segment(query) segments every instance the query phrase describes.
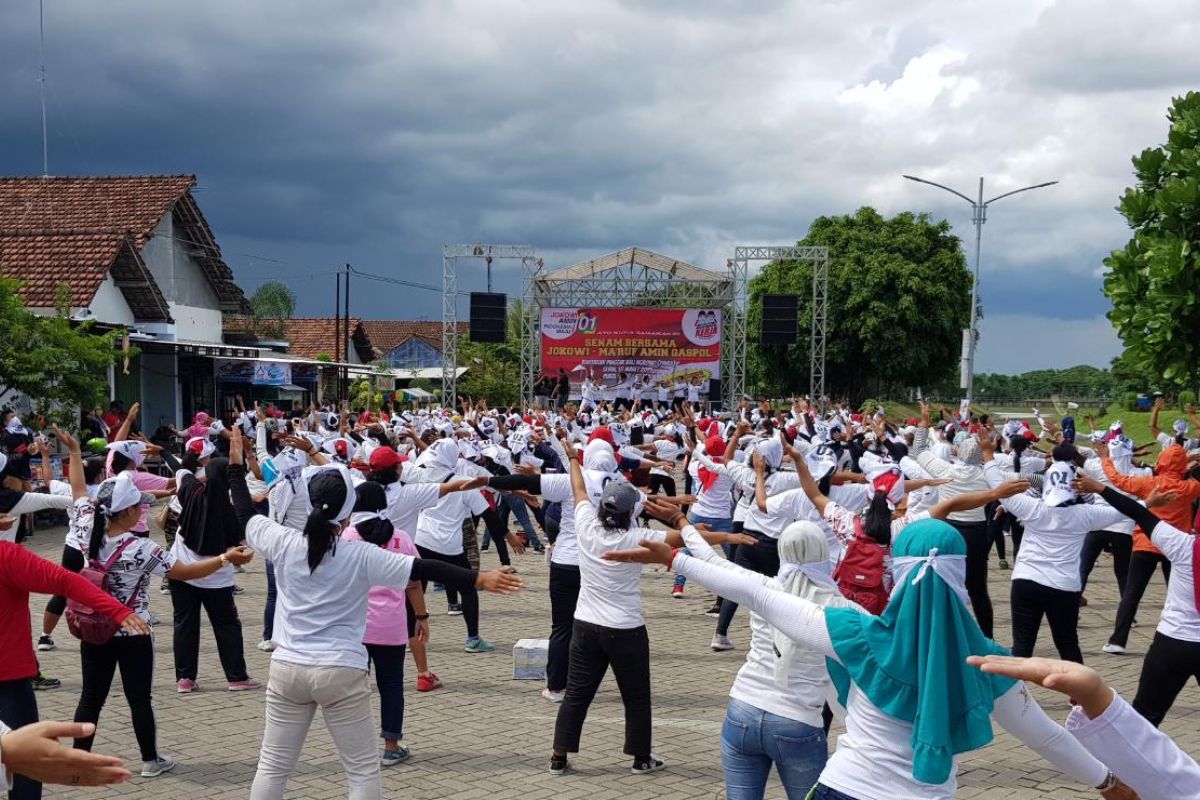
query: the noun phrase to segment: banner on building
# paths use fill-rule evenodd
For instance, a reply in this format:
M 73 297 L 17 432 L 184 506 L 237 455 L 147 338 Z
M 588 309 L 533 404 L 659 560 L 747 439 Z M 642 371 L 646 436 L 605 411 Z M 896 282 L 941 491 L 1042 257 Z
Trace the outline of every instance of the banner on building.
M 280 386 L 292 384 L 292 365 L 287 362 L 255 361 L 220 359 L 217 361 L 216 374 L 217 381 L 223 383 L 247 383 L 255 385 Z
M 700 379 L 705 382 L 719 377 L 722 334 L 722 310 L 712 309 L 643 308 L 544 308 L 541 313 L 541 366 L 544 375 L 557 376 L 560 368 L 569 372 L 572 383 L 579 383 L 589 370 L 597 382 L 610 386 L 616 384 L 624 372 L 628 381 L 652 382 Z

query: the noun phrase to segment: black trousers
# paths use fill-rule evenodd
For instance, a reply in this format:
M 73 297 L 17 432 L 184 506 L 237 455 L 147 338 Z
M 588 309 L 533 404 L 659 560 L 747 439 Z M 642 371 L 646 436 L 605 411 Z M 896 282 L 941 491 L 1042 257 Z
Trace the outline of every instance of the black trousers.
M 757 546 L 737 547 L 734 556 L 734 563 L 752 571 L 772 577 L 778 573 L 779 567 L 778 541 L 759 532 L 746 529 L 744 533 L 754 536 L 758 541 Z M 738 605 L 727 599 L 722 599 L 716 631 L 717 635 L 726 635 Z
M 73 547 L 64 546 L 61 562 L 63 567 L 78 574 L 84 566 L 85 560 L 82 552 Z M 67 601 L 65 596 L 55 595 L 47 603 L 45 610 L 49 613 L 60 616 L 64 613 Z
M 1086 535 L 1081 552 L 1080 574 L 1082 583 L 1082 591 L 1086 589 L 1087 582 L 1097 560 L 1102 552 L 1107 549 L 1111 551 L 1113 556 L 1113 570 L 1118 583 L 1120 596 L 1124 596 L 1132 551 L 1132 536 L 1128 534 L 1116 533 L 1108 531 L 1091 531 Z
M 0 682 L 0 719 L 13 730 L 38 721 L 38 710 L 36 696 L 29 678 Z M 42 795 L 42 784 L 22 775 L 14 775 L 13 780 L 13 789 L 7 793 L 9 800 L 39 800 Z
M 461 594 L 461 608 L 469 639 L 478 636 L 479 614 L 479 599 L 477 590 L 473 587 L 468 590 L 463 590 Z M 469 570 L 473 569 L 465 552 L 454 555 L 445 555 L 418 545 L 417 550 L 422 558 L 428 558 L 451 564 Z M 445 592 L 448 603 L 458 604 L 460 598 L 458 590 L 446 584 Z M 422 580 L 423 591 L 427 584 L 427 580 Z
M 552 624 L 547 656 L 546 685 L 552 691 L 565 691 L 568 684 L 568 670 L 574 618 L 580 587 L 580 572 L 578 566 L 551 562 L 550 566 L 549 591 L 551 604 Z
M 583 726 L 589 707 L 610 665 L 613 671 L 625 710 L 625 739 L 623 752 L 639 760 L 647 760 L 651 752 L 651 707 L 649 642 L 645 625 L 630 629 L 616 629 L 576 620 L 570 645 L 570 662 L 565 696 L 556 719 L 553 750 L 557 753 L 577 753 Z
M 1145 658 L 1133 707 L 1154 726 L 1159 726 L 1189 679 L 1194 678 L 1200 684 L 1200 643 L 1175 639 L 1157 631 Z
M 1013 655 L 1019 657 L 1032 657 L 1043 616 L 1049 623 L 1053 640 L 1060 657 L 1064 660 L 1083 663 L 1078 637 L 1079 592 L 1072 592 L 1051 588 L 1030 580 L 1016 579 L 1011 583 L 1011 607 L 1012 617 Z
M 170 585 L 173 608 L 174 636 L 173 644 L 176 680 L 197 680 L 200 639 L 200 612 L 203 607 L 212 626 L 223 671 L 228 682 L 248 680 L 242 636 L 242 627 L 234 600 L 233 587 L 217 588 L 198 588 L 184 581 L 171 580 Z
M 156 723 L 151 694 L 154 662 L 153 644 L 150 635 L 116 636 L 102 646 L 81 642 L 82 690 L 73 721 L 97 723 L 110 691 L 115 671 L 120 669 L 123 691 L 131 712 L 132 723 L 143 761 L 153 761 L 159 756 L 156 747 Z M 90 751 L 94 737 L 75 740 L 74 747 Z
M 1147 551 L 1136 551 L 1131 554 L 1128 574 L 1118 610 L 1113 632 L 1108 642 L 1123 647 L 1127 645 L 1129 632 L 1142 598 L 1156 567 L 1161 565 L 1165 580 L 1169 582 L 1171 566 L 1170 562 L 1165 556 Z
M 990 541 L 987 521 L 964 522 L 948 521 L 963 537 L 967 546 L 967 553 L 965 587 L 971 602 L 973 612 L 981 630 L 989 638 L 993 638 L 993 609 L 987 585 L 988 556 L 990 549 Z

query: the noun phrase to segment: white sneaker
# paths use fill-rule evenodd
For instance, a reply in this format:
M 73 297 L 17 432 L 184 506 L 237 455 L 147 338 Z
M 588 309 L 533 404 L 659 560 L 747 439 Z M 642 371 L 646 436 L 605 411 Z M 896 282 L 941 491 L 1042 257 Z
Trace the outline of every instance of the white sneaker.
M 735 647 L 727 635 L 714 634 L 710 645 L 713 650 L 718 652 L 731 650 Z
M 144 762 L 140 777 L 149 778 L 157 777 L 174 769 L 177 765 L 173 759 L 165 756 L 160 756 L 154 761 L 150 761 Z
M 1102 647 L 1102 651 L 1109 654 L 1126 654 L 1126 647 L 1112 643 L 1107 643 Z
M 636 775 L 648 774 L 659 771 L 665 768 L 665 762 L 653 754 L 651 754 L 648 761 L 643 761 L 635 760 L 631 768 L 631 772 Z
M 257 645 L 257 649 L 263 652 L 270 652 L 275 651 L 276 647 L 275 643 L 271 640 L 263 640 Z
M 540 694 L 544 699 L 556 703 L 561 703 L 565 695 L 565 691 L 556 692 L 544 687 Z

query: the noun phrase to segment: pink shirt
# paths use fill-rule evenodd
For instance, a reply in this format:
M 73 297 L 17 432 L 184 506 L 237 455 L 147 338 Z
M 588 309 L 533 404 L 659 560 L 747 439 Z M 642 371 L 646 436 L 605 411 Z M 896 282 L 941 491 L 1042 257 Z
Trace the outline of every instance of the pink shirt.
M 377 586 L 371 588 L 368 600 L 367 625 L 363 640 L 364 644 L 391 645 L 406 645 L 409 641 L 407 621 L 405 591 Z M 396 529 L 386 548 L 390 552 L 420 557 L 410 537 L 403 531 Z M 342 539 L 363 541 L 352 525 L 343 532 Z
M 167 490 L 170 483 L 170 479 L 139 470 L 135 470 L 131 472 L 133 482 L 137 488 L 144 492 Z M 132 530 L 136 532 L 143 532 L 148 531 L 147 515 L 150 505 L 141 505 L 140 510 L 140 516 L 137 524 Z M 106 461 L 106 477 L 115 477 L 112 468 L 113 451 L 109 451 Z

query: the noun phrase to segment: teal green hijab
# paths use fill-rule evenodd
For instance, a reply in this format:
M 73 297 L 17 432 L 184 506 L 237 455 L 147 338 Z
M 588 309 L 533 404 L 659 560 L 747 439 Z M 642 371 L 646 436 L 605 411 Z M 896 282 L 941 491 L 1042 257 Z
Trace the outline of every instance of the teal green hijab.
M 967 655 L 1008 654 L 1006 650 L 984 636 L 959 594 L 933 567 L 916 566 L 899 582 L 883 614 L 877 617 L 851 609 L 825 608 L 826 626 L 839 662 L 827 659 L 829 674 L 844 706 L 852 682 L 885 714 L 912 724 L 913 778 L 924 783 L 941 784 L 949 779 L 956 754 L 980 748 L 993 739 L 990 717 L 995 700 L 1015 685 L 1015 680 L 985 673 L 966 664 Z M 893 546 L 893 558 L 926 557 L 935 549 L 939 556 L 966 555 L 966 545 L 961 535 L 946 522 L 927 518 L 906 527 Z M 962 568 L 948 559 L 943 566 Z

